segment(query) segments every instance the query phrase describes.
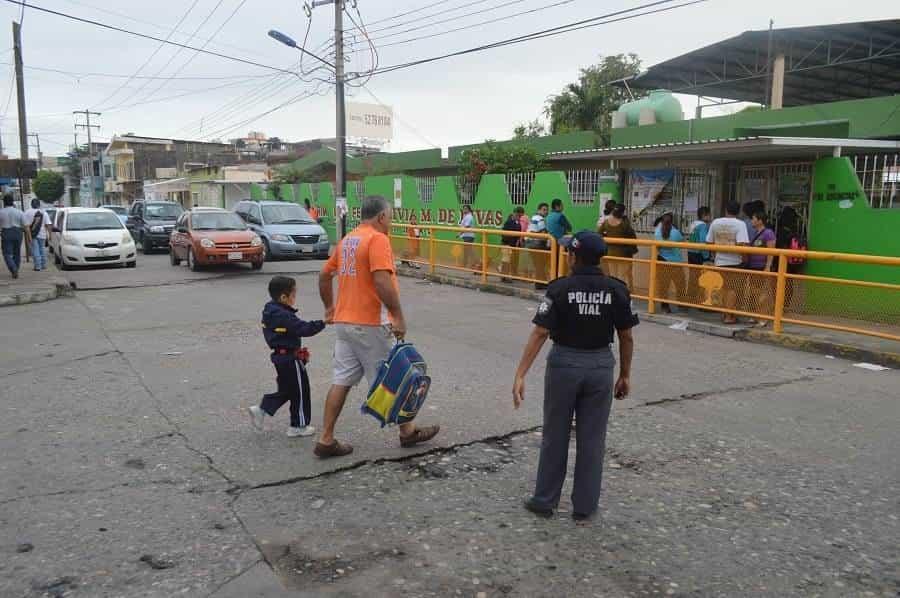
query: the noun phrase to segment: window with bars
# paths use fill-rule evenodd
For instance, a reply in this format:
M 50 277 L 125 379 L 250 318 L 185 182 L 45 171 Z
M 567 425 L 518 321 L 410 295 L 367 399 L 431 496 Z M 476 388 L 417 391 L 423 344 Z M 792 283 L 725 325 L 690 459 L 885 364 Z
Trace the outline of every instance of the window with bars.
M 477 184 L 466 177 L 457 177 L 456 184 L 460 205 L 471 205 L 474 201 L 477 189 Z
M 356 195 L 358 201 L 361 201 L 365 196 L 365 189 L 364 180 L 353 181 L 354 186 Z
M 605 181 L 616 181 L 615 172 L 603 170 L 571 170 L 566 172 L 567 184 L 570 197 L 573 205 L 593 205 L 601 183 Z
M 507 173 L 505 176 L 507 187 L 512 204 L 523 206 L 527 203 L 533 184 L 535 176 L 534 172 L 520 172 L 516 173 Z
M 423 177 L 418 177 L 415 179 L 420 201 L 424 204 L 430 204 L 433 200 L 436 184 L 437 177 L 433 176 L 427 176 Z
M 873 155 L 856 155 L 848 157 L 853 165 L 861 185 L 868 199 L 870 207 L 879 209 L 884 208 L 900 208 L 900 154 L 875 154 Z

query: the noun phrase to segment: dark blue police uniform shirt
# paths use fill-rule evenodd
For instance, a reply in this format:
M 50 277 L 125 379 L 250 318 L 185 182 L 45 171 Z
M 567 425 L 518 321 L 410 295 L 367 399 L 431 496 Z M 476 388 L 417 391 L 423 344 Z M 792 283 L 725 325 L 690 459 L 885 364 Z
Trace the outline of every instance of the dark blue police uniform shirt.
M 555 280 L 550 284 L 534 318 L 533 323 L 550 331 L 550 338 L 559 345 L 582 350 L 595 350 L 607 347 L 613 342 L 614 330 L 630 329 L 639 323 L 637 316 L 632 312 L 630 294 L 625 284 L 620 280 L 606 276 L 596 267 L 576 267 L 569 276 Z
M 304 321 L 297 316 L 297 310 L 275 301 L 270 301 L 265 306 L 262 313 L 262 325 L 264 337 L 267 344 L 273 351 L 272 361 L 294 360 L 294 355 L 278 355 L 274 352 L 280 349 L 292 352 L 302 347 L 302 338 L 316 335 L 325 328 L 325 324 L 322 320 Z

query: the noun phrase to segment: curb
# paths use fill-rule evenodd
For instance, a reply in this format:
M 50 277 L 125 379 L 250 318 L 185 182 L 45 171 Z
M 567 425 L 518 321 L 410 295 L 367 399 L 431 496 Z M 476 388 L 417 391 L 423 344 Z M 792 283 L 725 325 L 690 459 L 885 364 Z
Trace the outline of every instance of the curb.
M 751 329 L 739 332 L 736 338 L 744 341 L 781 347 L 796 350 L 839 357 L 850 360 L 868 362 L 900 370 L 900 354 L 886 351 L 877 351 L 821 339 L 816 339 L 788 333 L 776 334 L 772 332 Z
M 787 333 L 778 334 L 752 327 L 731 326 L 687 319 L 687 330 L 718 337 L 779 347 L 816 354 L 829 355 L 857 361 L 864 361 L 900 370 L 900 354 L 887 351 L 877 351 L 831 341 Z M 398 275 L 427 280 L 432 282 L 530 300 L 539 301 L 544 294 L 532 290 L 510 287 L 496 283 L 483 283 L 478 280 L 468 280 L 442 274 L 434 274 L 400 265 L 397 270 Z M 652 314 L 641 311 L 639 315 L 642 321 L 667 326 L 686 320 L 676 316 Z
M 45 302 L 64 297 L 69 297 L 74 295 L 74 290 L 67 280 L 56 278 L 41 286 L 24 289 L 20 292 L 14 292 L 0 294 L 0 307 L 14 306 Z

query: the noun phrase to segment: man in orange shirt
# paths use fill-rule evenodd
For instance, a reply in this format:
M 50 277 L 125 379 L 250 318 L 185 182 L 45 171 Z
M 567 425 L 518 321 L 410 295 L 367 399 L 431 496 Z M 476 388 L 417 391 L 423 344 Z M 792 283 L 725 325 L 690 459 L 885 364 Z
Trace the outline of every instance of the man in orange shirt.
M 319 217 L 319 213 L 318 208 L 312 206 L 309 199 L 305 199 L 305 207 L 312 220 L 317 221 Z
M 334 437 L 334 428 L 350 389 L 359 383 L 363 376 L 371 383 L 378 370 L 380 362 L 386 359 L 391 350 L 391 336 L 402 341 L 406 332 L 406 324 L 400 303 L 393 253 L 388 236 L 392 217 L 392 208 L 382 196 L 370 196 L 363 201 L 361 209 L 361 224 L 340 242 L 320 274 L 319 290 L 325 309 L 325 321 L 335 325 L 334 378 L 325 403 L 323 429 L 314 451 L 320 458 L 346 456 L 354 450 L 351 445 L 337 441 Z M 437 425 L 418 428 L 412 423 L 399 425 L 401 447 L 409 447 L 430 440 L 440 431 Z M 333 278 L 338 278 L 338 299 L 334 305 Z

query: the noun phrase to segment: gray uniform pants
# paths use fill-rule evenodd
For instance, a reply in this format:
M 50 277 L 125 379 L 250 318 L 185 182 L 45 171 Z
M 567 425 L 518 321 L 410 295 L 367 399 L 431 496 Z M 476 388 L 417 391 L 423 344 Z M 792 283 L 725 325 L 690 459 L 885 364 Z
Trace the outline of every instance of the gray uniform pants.
M 535 491 L 533 499 L 539 506 L 556 509 L 566 476 L 571 424 L 574 413 L 577 417 L 576 442 L 576 458 L 573 493 L 571 497 L 575 513 L 590 515 L 597 509 L 600 494 L 607 425 L 613 398 L 615 360 L 611 350 L 585 351 L 554 345 L 548 356 L 545 383 L 543 436 Z

